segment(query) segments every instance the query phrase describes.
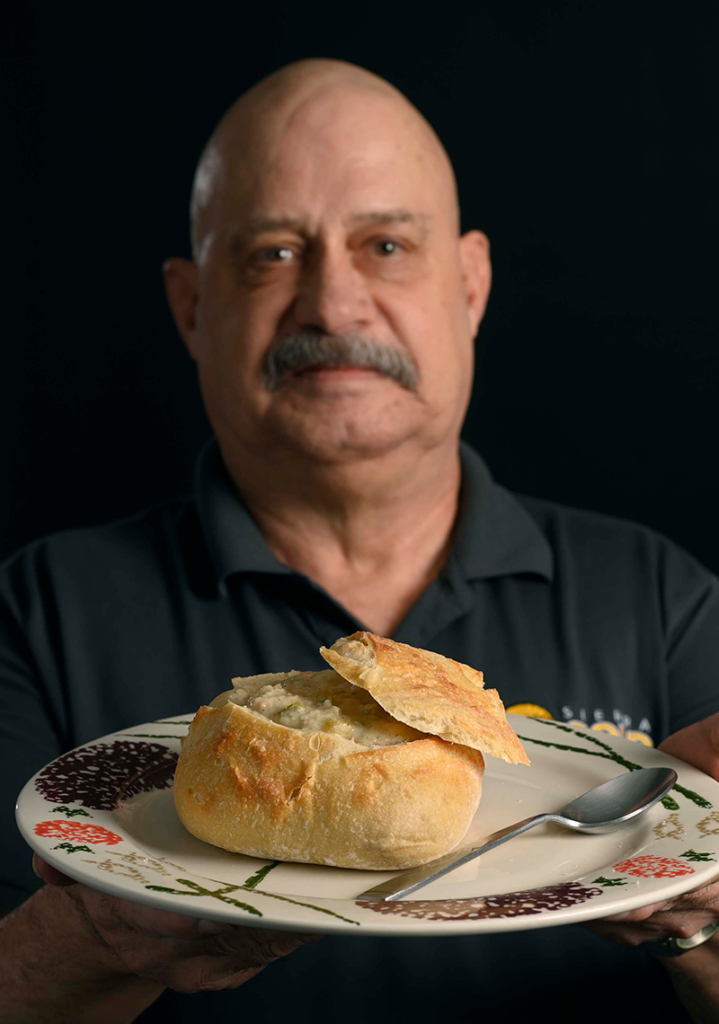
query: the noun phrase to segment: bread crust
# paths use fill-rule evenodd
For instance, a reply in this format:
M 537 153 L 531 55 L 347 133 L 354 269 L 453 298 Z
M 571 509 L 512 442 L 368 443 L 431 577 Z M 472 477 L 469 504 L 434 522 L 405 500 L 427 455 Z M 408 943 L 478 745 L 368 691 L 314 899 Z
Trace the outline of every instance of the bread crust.
M 432 737 L 389 746 L 364 749 L 336 735 L 287 728 L 234 703 L 200 707 L 183 743 L 175 777 L 174 798 L 179 818 L 193 835 L 220 848 L 261 858 L 297 861 L 360 869 L 394 869 L 418 866 L 453 849 L 465 834 L 480 802 L 484 762 L 480 751 Z
M 516 734 L 507 721 L 504 706 L 496 690 L 484 689 L 483 674 L 468 666 L 433 652 L 420 649 L 365 631 L 338 639 L 329 649 L 322 647 L 319 654 L 344 678 L 368 691 L 391 716 L 417 730 L 438 736 L 448 741 L 487 752 L 508 762 L 529 765 L 529 760 Z

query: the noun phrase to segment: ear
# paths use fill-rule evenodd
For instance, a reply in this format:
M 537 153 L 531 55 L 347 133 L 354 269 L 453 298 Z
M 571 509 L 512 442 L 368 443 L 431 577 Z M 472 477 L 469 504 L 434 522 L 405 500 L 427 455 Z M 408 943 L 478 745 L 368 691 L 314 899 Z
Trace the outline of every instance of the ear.
M 460 237 L 459 244 L 467 308 L 472 337 L 475 336 L 485 311 L 491 286 L 491 277 L 490 244 L 486 234 L 477 230 L 471 230 Z
M 165 261 L 162 267 L 167 299 L 178 330 L 191 357 L 197 360 L 197 331 L 196 326 L 198 298 L 198 274 L 196 264 L 192 260 L 174 257 Z

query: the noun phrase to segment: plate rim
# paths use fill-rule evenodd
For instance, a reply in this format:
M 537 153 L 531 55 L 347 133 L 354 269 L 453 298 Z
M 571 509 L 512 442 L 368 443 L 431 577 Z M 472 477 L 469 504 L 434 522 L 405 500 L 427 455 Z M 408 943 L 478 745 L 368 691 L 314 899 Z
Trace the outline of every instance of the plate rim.
M 51 850 L 25 819 L 25 806 L 29 800 L 46 799 L 34 786 L 39 776 L 60 758 L 56 758 L 38 770 L 22 787 L 15 805 L 17 826 L 28 845 L 56 868 L 81 883 L 108 894 L 159 909 L 241 925 L 320 933 L 411 936 L 435 936 L 528 930 L 589 921 L 664 901 L 719 878 L 719 827 L 716 838 L 707 839 L 717 860 L 696 862 L 689 873 L 661 880 L 661 885 L 636 884 L 635 894 L 624 893 L 618 881 L 619 892 L 611 893 L 602 886 L 600 901 L 588 896 L 584 902 L 547 910 L 528 911 L 512 916 L 466 918 L 439 917 L 413 916 L 411 909 L 434 904 L 438 913 L 443 905 L 475 902 L 515 895 L 510 892 L 475 898 L 455 897 L 395 901 L 395 910 L 382 912 L 364 906 L 355 898 L 289 896 L 258 888 L 245 889 L 184 868 L 182 872 L 192 878 L 213 881 L 260 900 L 262 917 L 238 916 L 237 909 L 208 896 L 180 904 L 178 895 L 164 894 L 136 886 L 130 890 L 126 876 L 121 881 L 107 871 L 91 874 L 65 852 Z M 590 736 L 591 742 L 612 750 L 625 760 L 631 751 L 641 763 L 650 752 L 680 774 L 688 771 L 702 778 L 714 791 L 715 806 L 719 807 L 719 782 L 698 769 L 663 752 L 602 731 L 601 740 Z M 173 749 L 161 739 L 180 741 L 183 733 L 162 735 L 141 731 L 157 725 L 178 726 L 191 721 L 195 715 L 190 712 L 119 729 L 71 748 L 58 757 L 110 741 L 149 739 Z M 557 720 L 510 714 L 515 730 L 531 722 L 552 725 L 586 741 L 584 733 Z M 311 921 L 300 915 L 271 910 L 276 899 L 317 911 Z M 122 836 L 143 859 L 149 857 L 131 836 Z M 587 886 L 584 874 L 561 884 Z M 519 891 L 528 893 L 557 888 L 549 886 Z M 536 737 L 527 738 L 533 743 L 544 742 Z M 115 816 L 115 809 L 100 813 Z M 406 914 L 399 909 L 402 904 L 407 906 Z M 548 750 L 557 745 L 547 741 Z M 663 842 L 659 837 L 650 847 Z

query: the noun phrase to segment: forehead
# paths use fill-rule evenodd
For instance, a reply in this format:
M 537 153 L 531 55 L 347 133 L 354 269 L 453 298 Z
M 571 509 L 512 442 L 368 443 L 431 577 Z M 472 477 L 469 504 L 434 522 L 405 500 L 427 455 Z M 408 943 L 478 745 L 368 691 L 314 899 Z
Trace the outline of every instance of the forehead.
M 408 210 L 418 219 L 451 214 L 451 174 L 442 164 L 441 151 L 428 130 L 397 102 L 380 95 L 359 96 L 332 95 L 303 104 L 288 112 L 275 110 L 252 128 L 241 147 L 234 147 L 225 156 L 224 186 L 219 197 L 224 213 L 247 222 L 280 215 L 313 219 L 334 218 L 346 222 L 370 212 Z

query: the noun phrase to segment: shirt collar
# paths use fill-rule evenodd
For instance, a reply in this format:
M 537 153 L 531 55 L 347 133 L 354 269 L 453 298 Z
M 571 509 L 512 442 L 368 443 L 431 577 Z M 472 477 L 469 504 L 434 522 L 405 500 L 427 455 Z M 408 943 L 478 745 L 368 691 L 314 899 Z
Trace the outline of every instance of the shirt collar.
M 553 576 L 553 556 L 549 543 L 537 524 L 514 496 L 494 481 L 483 459 L 466 442 L 460 444 L 462 479 L 459 514 L 453 554 L 466 579 L 482 579 L 524 573 L 535 574 L 551 580 Z M 199 517 L 219 590 L 226 594 L 225 581 L 236 572 L 288 574 L 293 571 L 273 555 L 258 526 L 242 501 L 222 460 L 217 442 L 212 437 L 202 448 L 195 467 L 195 491 Z
M 465 442 L 461 442 L 462 482 L 458 520 L 453 551 L 466 579 L 483 579 L 524 573 L 538 575 L 551 581 L 554 573 L 553 552 L 547 539 L 537 523 L 513 494 L 495 482 L 485 462 L 475 450 Z
M 239 572 L 276 573 L 291 573 L 291 569 L 276 559 L 239 494 L 222 460 L 219 447 L 215 439 L 211 438 L 203 447 L 198 457 L 195 469 L 195 492 L 200 522 L 220 593 L 226 593 L 225 582 L 229 576 Z

